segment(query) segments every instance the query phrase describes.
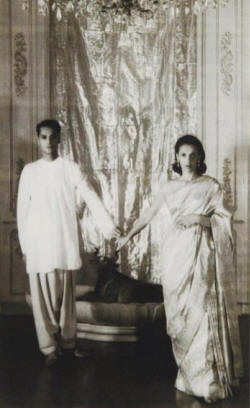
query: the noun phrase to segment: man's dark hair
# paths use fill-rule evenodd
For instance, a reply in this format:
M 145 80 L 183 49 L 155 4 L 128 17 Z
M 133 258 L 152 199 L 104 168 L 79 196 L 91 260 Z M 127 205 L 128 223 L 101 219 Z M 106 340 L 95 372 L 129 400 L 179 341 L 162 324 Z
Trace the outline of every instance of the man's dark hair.
M 40 133 L 40 129 L 43 127 L 51 128 L 52 129 L 59 135 L 60 135 L 61 129 L 61 127 L 58 121 L 54 119 L 47 119 L 38 123 L 36 127 L 36 130 L 38 137 Z

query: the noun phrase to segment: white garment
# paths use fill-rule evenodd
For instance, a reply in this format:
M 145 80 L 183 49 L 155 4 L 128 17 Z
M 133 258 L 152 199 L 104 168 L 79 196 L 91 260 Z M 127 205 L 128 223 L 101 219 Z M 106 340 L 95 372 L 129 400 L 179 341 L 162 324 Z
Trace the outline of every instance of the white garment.
M 22 251 L 26 256 L 27 273 L 48 273 L 56 269 L 71 270 L 79 269 L 81 265 L 78 231 L 76 198 L 78 194 L 86 203 L 93 215 L 97 225 L 106 238 L 110 238 L 115 227 L 112 220 L 104 208 L 99 198 L 82 175 L 79 166 L 70 160 L 59 157 L 52 161 L 38 160 L 25 166 L 21 175 L 19 186 L 17 208 L 17 218 L 19 238 Z
M 29 274 L 29 278 L 33 313 L 37 336 L 40 350 L 45 356 L 57 350 L 58 346 L 63 349 L 72 349 L 75 347 L 76 335 L 76 316 L 75 293 L 75 279 L 74 272 L 68 271 L 57 270 L 52 273 L 42 274 Z

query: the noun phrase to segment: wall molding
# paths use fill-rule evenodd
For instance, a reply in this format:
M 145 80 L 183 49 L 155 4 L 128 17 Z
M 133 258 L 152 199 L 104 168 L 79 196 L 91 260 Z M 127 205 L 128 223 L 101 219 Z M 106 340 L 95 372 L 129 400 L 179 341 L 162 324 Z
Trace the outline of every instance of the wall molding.
M 232 51 L 233 37 L 232 33 L 228 31 L 222 34 L 221 41 L 221 50 L 220 67 L 220 71 L 222 75 L 222 78 L 221 89 L 224 95 L 229 96 L 232 94 L 233 80 L 234 60 L 234 56 Z
M 23 301 L 27 283 L 27 276 L 25 272 L 25 265 L 22 259 L 18 238 L 16 222 L 16 212 L 17 192 L 20 175 L 24 164 L 38 159 L 37 142 L 35 127 L 37 122 L 49 116 L 50 108 L 49 75 L 50 71 L 49 64 L 49 19 L 39 15 L 37 11 L 37 1 L 29 0 L 29 9 L 27 13 L 22 13 L 20 0 L 0 1 L 0 20 L 1 26 L 0 49 L 1 63 L 0 67 L 1 101 L 0 119 L 2 130 L 2 140 L 0 152 L 0 170 L 1 174 L 0 187 L 0 213 L 1 217 L 0 224 L 0 238 L 1 248 L 0 271 L 1 286 L 0 293 L 0 304 L 19 304 Z
M 14 285 L 15 275 L 16 271 L 14 266 L 15 264 L 15 259 L 18 258 L 22 260 L 22 253 L 19 242 L 18 236 L 18 232 L 17 228 L 15 228 L 10 231 L 9 240 L 9 253 L 10 259 L 9 263 L 10 267 L 10 271 L 9 290 L 11 295 L 22 295 L 25 293 L 22 291 L 17 291 L 14 289 Z
M 14 61 L 14 76 L 16 95 L 19 97 L 24 95 L 27 89 L 26 83 L 25 82 L 25 78 L 27 74 L 27 70 L 28 64 L 26 52 L 27 52 L 27 44 L 25 40 L 24 34 L 22 32 L 18 32 L 20 33 L 15 34 L 14 39 L 15 46 Z
M 231 184 L 232 166 L 232 162 L 227 156 L 223 161 L 223 185 L 225 201 L 228 208 L 233 209 L 234 205 L 233 193 Z

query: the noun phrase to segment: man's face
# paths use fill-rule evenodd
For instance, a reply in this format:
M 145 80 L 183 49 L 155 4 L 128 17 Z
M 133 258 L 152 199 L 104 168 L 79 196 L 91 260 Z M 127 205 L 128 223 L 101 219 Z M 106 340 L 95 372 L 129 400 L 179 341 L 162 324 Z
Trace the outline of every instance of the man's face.
M 46 127 L 40 127 L 40 132 L 38 136 L 39 145 L 41 150 L 42 156 L 47 159 L 52 159 L 57 157 L 58 153 L 58 146 L 60 142 L 60 138 L 59 134 L 55 132 L 52 128 Z

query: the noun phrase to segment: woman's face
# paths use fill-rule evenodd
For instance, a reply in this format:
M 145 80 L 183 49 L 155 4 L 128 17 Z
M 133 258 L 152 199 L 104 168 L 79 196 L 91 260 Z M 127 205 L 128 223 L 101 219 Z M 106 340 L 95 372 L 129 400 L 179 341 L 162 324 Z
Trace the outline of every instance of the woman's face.
M 182 173 L 197 173 L 197 167 L 199 159 L 199 155 L 196 147 L 192 145 L 185 144 L 181 146 L 177 155 L 177 160 L 180 164 L 182 171 Z

